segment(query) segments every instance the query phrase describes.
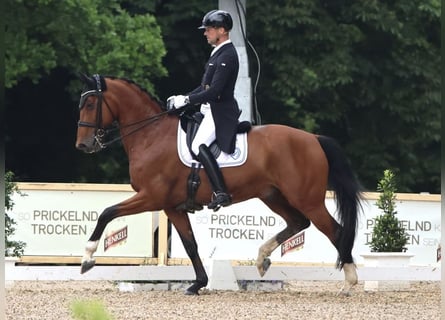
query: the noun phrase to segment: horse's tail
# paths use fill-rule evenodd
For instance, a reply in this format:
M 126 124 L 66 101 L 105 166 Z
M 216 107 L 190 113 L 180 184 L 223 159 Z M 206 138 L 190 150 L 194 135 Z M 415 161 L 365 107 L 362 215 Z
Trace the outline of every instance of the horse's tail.
M 339 253 L 339 257 L 337 261 L 337 267 L 341 269 L 344 263 L 352 263 L 353 260 L 351 252 L 353 247 L 357 229 L 358 219 L 358 212 L 361 208 L 360 200 L 362 188 L 341 148 L 335 140 L 325 136 L 316 136 L 327 158 L 329 166 L 328 183 L 334 192 L 334 197 L 337 203 L 338 209 L 338 217 L 341 227 L 340 232 L 337 236 L 336 246 Z

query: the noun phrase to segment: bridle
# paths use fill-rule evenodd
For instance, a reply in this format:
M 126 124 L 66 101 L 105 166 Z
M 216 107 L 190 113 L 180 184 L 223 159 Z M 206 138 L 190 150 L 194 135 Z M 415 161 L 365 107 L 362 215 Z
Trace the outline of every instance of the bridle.
M 151 123 L 156 121 L 162 117 L 171 113 L 170 111 L 165 111 L 150 117 L 122 126 L 120 126 L 117 119 L 113 113 L 103 94 L 104 90 L 102 88 L 101 79 L 100 75 L 96 74 L 93 77 L 96 83 L 96 89 L 86 91 L 81 94 L 79 105 L 79 111 L 83 108 L 86 101 L 90 96 L 97 96 L 96 111 L 96 121 L 95 123 L 78 120 L 78 127 L 85 127 L 94 128 L 94 138 L 98 145 L 103 149 L 113 143 L 123 139 L 123 138 L 136 132 Z M 112 125 L 108 127 L 103 127 L 102 110 L 102 102 L 104 102 L 113 119 Z M 136 126 L 136 128 L 126 133 L 125 135 L 117 137 L 105 142 L 102 140 L 108 135 L 123 128 L 131 127 Z
M 96 81 L 96 89 L 86 91 L 81 94 L 79 105 L 79 111 L 83 108 L 87 99 L 91 96 L 97 96 L 96 113 L 96 123 L 81 121 L 79 119 L 78 127 L 87 127 L 95 129 L 94 133 L 94 137 L 96 141 L 102 149 L 106 147 L 102 141 L 108 131 L 112 130 L 113 131 L 117 129 L 113 127 L 108 129 L 103 127 L 102 110 L 102 103 L 104 100 L 101 83 L 99 75 L 96 74 L 93 76 Z M 105 101 L 106 106 L 113 117 L 114 120 L 115 118 L 107 102 Z

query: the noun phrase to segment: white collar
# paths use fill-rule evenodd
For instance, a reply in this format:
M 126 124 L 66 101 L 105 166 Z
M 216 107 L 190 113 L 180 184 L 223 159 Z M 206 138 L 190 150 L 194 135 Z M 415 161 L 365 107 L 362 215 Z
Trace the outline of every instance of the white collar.
M 232 40 L 228 39 L 226 40 L 218 45 L 219 46 L 214 47 L 214 48 L 211 53 L 210 56 L 213 56 L 215 52 L 224 45 L 228 43 L 231 43 L 231 41 Z

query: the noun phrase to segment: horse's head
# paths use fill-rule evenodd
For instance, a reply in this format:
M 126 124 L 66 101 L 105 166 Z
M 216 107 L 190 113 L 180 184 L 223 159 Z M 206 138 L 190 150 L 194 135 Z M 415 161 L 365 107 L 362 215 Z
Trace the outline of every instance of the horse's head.
M 111 109 L 106 100 L 105 93 L 107 90 L 107 84 L 104 77 L 96 74 L 91 77 L 82 74 L 81 79 L 85 85 L 84 91 L 81 94 L 79 105 L 79 110 L 80 114 L 79 118 L 76 145 L 76 148 L 87 153 L 93 153 L 99 151 L 105 147 L 102 141 L 108 127 L 112 126 L 113 122 L 116 120 Z M 102 108 L 104 104 L 106 108 Z
M 78 124 L 76 147 L 81 150 L 87 153 L 92 153 L 97 152 L 114 142 L 125 139 L 128 143 L 135 134 L 145 128 L 150 124 L 170 114 L 171 113 L 163 108 L 162 103 L 133 81 L 125 78 L 118 78 L 109 76 L 105 77 L 96 74 L 91 77 L 85 75 L 81 75 L 81 79 L 84 83 L 85 87 L 81 95 L 79 106 L 80 118 Z M 110 139 L 111 133 L 119 131 L 120 136 Z

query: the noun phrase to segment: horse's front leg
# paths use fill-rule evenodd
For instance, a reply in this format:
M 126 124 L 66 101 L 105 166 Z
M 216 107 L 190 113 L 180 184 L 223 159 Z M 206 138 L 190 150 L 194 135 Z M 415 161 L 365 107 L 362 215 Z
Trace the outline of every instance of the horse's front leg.
M 86 272 L 93 268 L 95 264 L 95 260 L 93 257 L 93 255 L 96 251 L 101 237 L 108 223 L 116 217 L 118 213 L 118 206 L 117 205 L 106 208 L 99 217 L 94 230 L 86 246 L 84 255 L 81 262 L 81 274 Z
M 200 257 L 198 253 L 198 249 L 197 245 L 190 222 L 188 215 L 185 211 L 169 210 L 165 210 L 166 213 L 169 219 L 175 227 L 180 237 L 186 252 L 191 260 L 196 275 L 196 279 L 194 282 L 185 292 L 186 295 L 198 295 L 199 290 L 207 285 L 208 281 L 208 277 L 205 270 Z

